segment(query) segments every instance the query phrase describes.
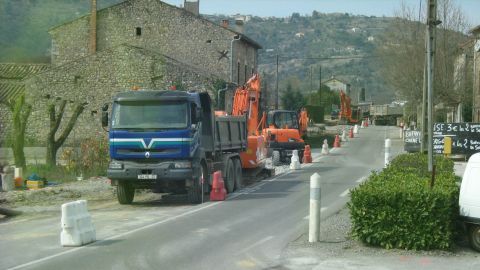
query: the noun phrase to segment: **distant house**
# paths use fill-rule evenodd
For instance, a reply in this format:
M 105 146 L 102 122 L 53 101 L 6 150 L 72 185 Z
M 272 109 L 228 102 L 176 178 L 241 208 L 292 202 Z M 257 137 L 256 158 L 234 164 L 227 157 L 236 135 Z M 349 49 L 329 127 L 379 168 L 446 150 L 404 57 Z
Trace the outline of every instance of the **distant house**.
M 295 37 L 298 38 L 304 38 L 305 34 L 306 33 L 300 32 L 299 32 L 295 34 Z
M 48 123 L 45 113 L 47 103 L 52 102 L 52 98 L 62 98 L 73 102 L 88 103 L 76 127 L 77 138 L 92 136 L 101 130 L 99 115 L 100 109 L 105 102 L 109 102 L 115 93 L 136 87 L 150 89 L 169 89 L 173 87 L 201 91 L 212 91 L 214 84 L 218 81 L 232 82 L 241 85 L 257 70 L 258 62 L 257 53 L 261 46 L 241 32 L 230 29 L 227 22 L 210 22 L 199 15 L 199 1 L 184 1 L 185 9 L 154 0 L 128 0 L 100 10 L 96 10 L 96 1 L 92 0 L 92 13 L 57 26 L 49 30 L 52 39 L 51 64 L 48 68 L 29 77 L 24 80 L 25 92 L 34 107 L 27 132 L 43 141 L 45 134 L 37 132 L 45 129 Z
M 349 84 L 341 80 L 334 77 L 332 77 L 332 78 L 322 83 L 327 86 L 333 91 L 339 91 L 341 90 L 345 92 L 347 91 L 347 86 L 348 88 Z

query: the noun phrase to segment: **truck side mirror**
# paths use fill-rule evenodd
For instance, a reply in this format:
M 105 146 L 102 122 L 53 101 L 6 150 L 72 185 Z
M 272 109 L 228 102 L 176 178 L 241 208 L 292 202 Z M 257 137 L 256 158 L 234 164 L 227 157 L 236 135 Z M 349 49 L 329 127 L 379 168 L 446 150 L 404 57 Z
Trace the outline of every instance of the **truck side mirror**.
M 202 111 L 200 107 L 199 109 L 195 103 L 192 103 L 191 106 L 191 118 L 192 124 L 197 124 L 200 120 L 201 122 L 202 116 Z
M 197 106 L 196 111 L 196 121 L 198 122 L 202 120 L 203 116 L 201 108 L 198 108 Z
M 102 123 L 102 127 L 108 127 L 109 118 L 108 115 L 108 106 L 109 108 L 108 104 L 104 104 L 102 108 L 102 117 L 101 119 Z

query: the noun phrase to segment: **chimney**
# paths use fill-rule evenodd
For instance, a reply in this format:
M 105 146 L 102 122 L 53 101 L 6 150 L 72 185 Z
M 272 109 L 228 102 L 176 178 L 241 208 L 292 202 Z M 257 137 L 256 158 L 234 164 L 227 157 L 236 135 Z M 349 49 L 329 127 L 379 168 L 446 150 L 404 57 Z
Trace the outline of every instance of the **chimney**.
M 223 19 L 221 23 L 221 26 L 225 28 L 228 28 L 229 26 L 229 20 L 227 19 Z
M 89 42 L 89 53 L 92 54 L 96 53 L 97 39 L 97 0 L 91 0 L 91 7 L 90 22 L 90 26 L 89 37 L 90 35 Z
M 244 20 L 239 18 L 238 17 L 235 21 L 235 31 L 242 34 L 244 33 Z
M 184 9 L 189 12 L 193 13 L 195 15 L 199 15 L 199 0 L 193 0 L 187 1 L 189 0 L 184 0 Z

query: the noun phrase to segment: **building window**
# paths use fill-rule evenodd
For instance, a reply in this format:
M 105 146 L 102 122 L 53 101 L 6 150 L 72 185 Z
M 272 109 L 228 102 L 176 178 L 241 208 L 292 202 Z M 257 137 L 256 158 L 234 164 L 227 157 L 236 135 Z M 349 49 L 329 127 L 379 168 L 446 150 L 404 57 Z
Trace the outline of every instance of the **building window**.
M 140 27 L 136 27 L 136 36 L 141 36 L 142 34 L 142 28 Z

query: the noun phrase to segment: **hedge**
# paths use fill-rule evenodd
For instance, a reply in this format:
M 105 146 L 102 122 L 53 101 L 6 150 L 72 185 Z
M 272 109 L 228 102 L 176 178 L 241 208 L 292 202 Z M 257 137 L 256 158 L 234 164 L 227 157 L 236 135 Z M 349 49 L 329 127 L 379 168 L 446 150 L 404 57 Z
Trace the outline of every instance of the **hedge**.
M 307 110 L 309 118 L 315 123 L 323 123 L 324 121 L 324 107 L 322 106 L 310 105 L 306 105 L 305 107 Z
M 379 246 L 389 249 L 394 248 L 422 250 L 437 249 L 447 249 L 452 247 L 455 230 L 455 221 L 458 214 L 458 201 L 459 189 L 455 182 L 455 176 L 453 172 L 453 162 L 442 157 L 437 157 L 436 162 L 438 168 L 434 187 L 430 189 L 430 175 L 427 170 L 427 159 L 425 154 L 403 154 L 394 159 L 388 167 L 381 172 L 375 172 L 370 175 L 369 179 L 351 192 L 351 200 L 348 204 L 352 222 L 352 235 L 368 245 Z

